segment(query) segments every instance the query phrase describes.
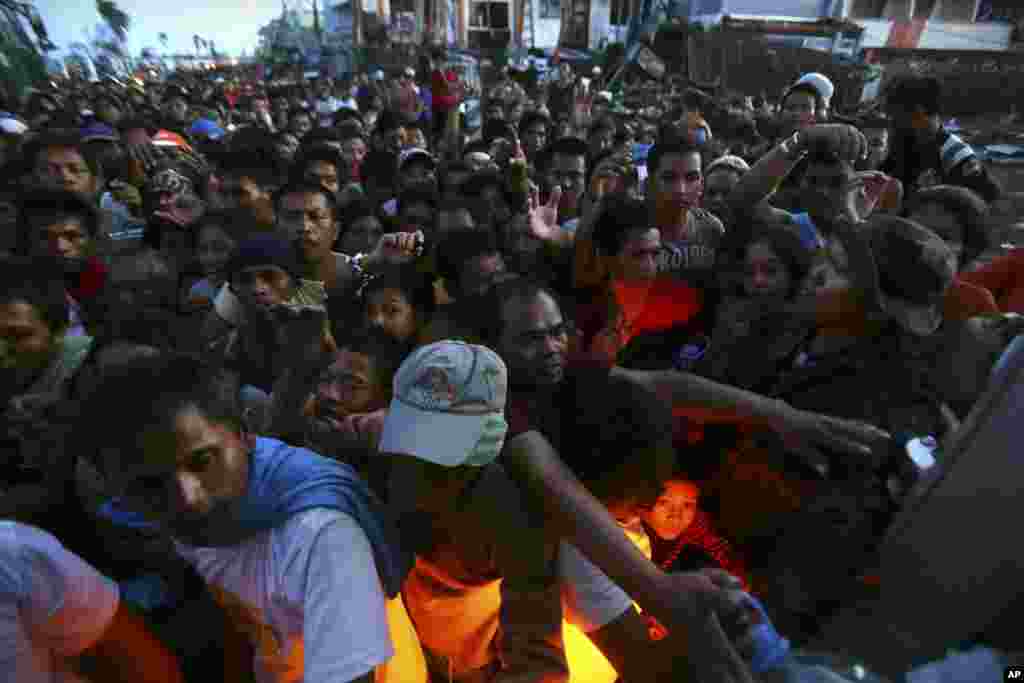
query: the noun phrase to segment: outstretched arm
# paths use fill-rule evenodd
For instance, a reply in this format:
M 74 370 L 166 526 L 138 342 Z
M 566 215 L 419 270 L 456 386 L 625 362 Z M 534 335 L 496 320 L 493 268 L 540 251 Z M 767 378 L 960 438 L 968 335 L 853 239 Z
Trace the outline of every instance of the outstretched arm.
M 752 681 L 750 673 L 723 632 L 717 615 L 733 609 L 727 597 L 728 591 L 737 587 L 739 583 L 723 572 L 705 572 L 667 575 L 645 558 L 623 532 L 601 503 L 594 498 L 563 463 L 554 449 L 540 433 L 532 431 L 520 435 L 507 442 L 502 457 L 502 465 L 523 487 L 544 504 L 548 519 L 564 534 L 564 538 L 573 544 L 612 580 L 671 629 L 676 629 L 687 639 L 690 665 L 696 681 Z

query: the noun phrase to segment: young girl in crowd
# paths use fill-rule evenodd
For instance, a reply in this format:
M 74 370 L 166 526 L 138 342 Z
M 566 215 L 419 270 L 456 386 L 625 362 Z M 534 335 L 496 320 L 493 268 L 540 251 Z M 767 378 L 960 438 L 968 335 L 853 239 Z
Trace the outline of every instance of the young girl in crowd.
M 420 271 L 414 266 L 394 266 L 383 271 L 365 284 L 359 296 L 359 323 L 381 330 L 396 341 L 413 346 L 419 342 L 421 334 L 432 318 L 435 308 L 434 291 L 430 277 Z
M 717 532 L 709 516 L 699 508 L 700 486 L 695 482 L 678 475 L 664 482 L 662 492 L 653 505 L 641 514 L 644 526 L 651 543 L 653 561 L 667 571 L 692 571 L 705 568 L 719 568 L 728 571 L 742 581 L 744 590 L 750 591 L 750 580 L 743 562 L 726 539 Z
M 200 220 L 193 234 L 195 259 L 202 277 L 190 287 L 187 299 L 189 306 L 200 307 L 211 306 L 217 294 L 227 279 L 227 266 L 236 252 L 240 239 L 244 238 L 244 232 L 239 221 L 242 217 L 231 211 L 216 211 L 205 214 Z

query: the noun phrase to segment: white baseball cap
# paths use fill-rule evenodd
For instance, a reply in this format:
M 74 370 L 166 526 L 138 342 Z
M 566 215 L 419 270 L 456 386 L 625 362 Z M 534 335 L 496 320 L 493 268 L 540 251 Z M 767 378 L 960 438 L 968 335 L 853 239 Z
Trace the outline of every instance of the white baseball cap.
M 810 85 L 816 89 L 825 102 L 827 107 L 834 94 L 834 85 L 830 79 L 822 74 L 818 73 L 809 73 L 802 76 L 794 85 Z
M 447 467 L 464 465 L 483 466 L 495 461 L 502 447 L 507 429 L 504 417 L 508 376 L 505 364 L 495 352 L 486 347 L 457 341 L 446 340 L 421 347 L 407 358 L 396 373 L 393 384 L 393 397 L 384 424 L 379 449 L 381 453 L 402 454 Z
M 0 118 L 0 134 L 6 135 L 19 136 L 24 135 L 28 130 L 28 126 L 22 122 L 12 117 Z

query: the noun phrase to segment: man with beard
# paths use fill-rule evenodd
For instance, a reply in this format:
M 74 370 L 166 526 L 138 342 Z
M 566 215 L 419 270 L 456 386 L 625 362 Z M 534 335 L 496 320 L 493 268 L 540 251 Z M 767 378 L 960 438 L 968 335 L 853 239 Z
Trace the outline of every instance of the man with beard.
M 399 548 L 397 534 L 374 495 L 350 467 L 273 439 L 261 438 L 246 430 L 237 399 L 238 385 L 232 374 L 190 356 L 165 355 L 129 362 L 105 376 L 87 398 L 89 407 L 105 406 L 102 411 L 86 410 L 82 418 L 83 452 L 97 454 L 93 462 L 119 494 L 118 509 L 141 515 L 171 536 L 176 550 L 203 578 L 239 634 L 246 637 L 256 680 L 423 683 L 426 679 L 422 658 L 399 594 L 410 563 Z M 102 418 L 117 414 L 117 424 L 132 424 L 132 429 L 117 428 Z

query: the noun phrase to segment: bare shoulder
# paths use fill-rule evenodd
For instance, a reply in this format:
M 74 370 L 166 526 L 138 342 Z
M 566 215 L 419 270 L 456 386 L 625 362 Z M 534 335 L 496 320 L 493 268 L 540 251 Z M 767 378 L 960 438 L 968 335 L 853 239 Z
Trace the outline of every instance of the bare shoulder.
M 693 232 L 698 235 L 712 237 L 720 237 L 726 232 L 723 224 L 720 219 L 711 213 L 703 209 L 695 208 L 690 211 L 689 218 Z

